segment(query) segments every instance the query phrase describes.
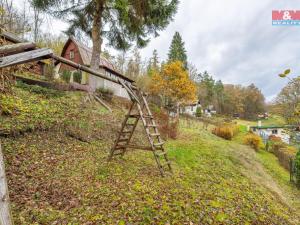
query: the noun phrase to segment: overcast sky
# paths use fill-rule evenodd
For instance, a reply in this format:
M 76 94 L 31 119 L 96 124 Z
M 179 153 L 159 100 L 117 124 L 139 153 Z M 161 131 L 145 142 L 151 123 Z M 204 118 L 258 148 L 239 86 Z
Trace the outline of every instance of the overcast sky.
M 293 74 L 300 75 L 300 41 L 298 41 L 300 36 L 300 26 L 291 27 L 285 26 L 272 26 L 271 16 L 272 10 L 283 10 L 287 9 L 292 10 L 300 10 L 300 0 L 208 0 L 181 0 L 176 17 L 166 30 L 162 32 L 158 38 L 152 40 L 146 48 L 141 50 L 142 56 L 146 58 L 150 57 L 154 49 L 157 49 L 162 60 L 166 58 L 169 46 L 175 31 L 179 31 L 184 39 L 188 55 L 188 61 L 195 65 L 200 72 L 207 70 L 216 79 L 220 79 L 225 83 L 230 83 L 248 85 L 252 83 L 258 86 L 269 100 L 273 98 L 287 82 L 278 78 L 277 74 L 288 68 L 292 69 Z M 48 23 L 47 29 L 52 32 L 58 33 L 65 29 L 67 25 L 55 20 Z M 15 4 L 20 6 L 24 0 L 15 0 Z

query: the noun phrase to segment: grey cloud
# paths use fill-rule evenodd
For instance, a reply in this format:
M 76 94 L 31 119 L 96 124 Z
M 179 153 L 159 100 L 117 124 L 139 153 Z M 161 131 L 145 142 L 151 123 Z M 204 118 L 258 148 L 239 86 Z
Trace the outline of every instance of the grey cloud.
M 161 56 L 166 57 L 167 51 L 172 38 L 173 33 L 176 29 L 181 33 L 185 42 L 188 53 L 189 61 L 196 65 L 199 71 L 207 70 L 218 79 L 222 79 L 226 83 L 238 83 L 246 85 L 254 83 L 260 88 L 268 99 L 276 95 L 285 84 L 286 81 L 279 79 L 277 74 L 287 68 L 291 68 L 294 73 L 300 75 L 300 64 L 298 67 L 298 57 L 300 46 L 300 42 L 297 40 L 300 34 L 300 27 L 273 27 L 271 21 L 271 11 L 274 9 L 296 9 L 300 10 L 300 2 L 296 2 L 292 0 L 282 1 L 260 0 L 255 1 L 251 0 L 229 0 L 225 1 L 219 0 L 213 0 L 209 1 L 201 0 L 181 1 L 178 13 L 175 20 L 161 36 L 151 42 L 150 46 L 143 50 L 143 55 L 149 57 L 154 48 L 158 49 Z

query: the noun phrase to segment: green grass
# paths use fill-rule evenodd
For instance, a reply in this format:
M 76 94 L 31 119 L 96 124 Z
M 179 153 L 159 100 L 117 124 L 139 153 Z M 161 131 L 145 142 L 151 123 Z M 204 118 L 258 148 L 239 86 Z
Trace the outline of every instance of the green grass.
M 297 208 L 299 211 L 300 207 L 300 203 L 299 199 L 300 191 L 295 185 L 290 182 L 290 173 L 286 169 L 281 166 L 277 158 L 274 154 L 261 150 L 263 151 L 259 151 L 257 155 L 259 159 L 269 173 L 277 182 L 283 190 L 283 191 L 287 193 L 286 197 L 290 199 L 287 199 L 291 202 L 292 207 Z
M 263 126 L 280 125 L 285 125 L 286 123 L 283 117 L 282 117 L 278 115 L 270 115 L 268 119 L 262 119 L 261 121 Z M 241 125 L 248 126 L 257 126 L 258 124 L 258 122 L 256 121 L 251 121 L 240 119 L 236 119 L 238 120 L 233 120 L 236 122 Z
M 117 158 L 108 164 L 107 157 L 125 112 L 114 107 L 112 114 L 92 104 L 88 104 L 81 108 L 82 116 L 74 118 L 68 114 L 64 121 L 73 118 L 79 125 L 71 124 L 73 133 L 69 135 L 70 129 L 48 130 L 42 132 L 38 130 L 16 137 L 1 138 L 5 159 L 14 219 L 16 224 L 163 224 L 299 224 L 300 216 L 289 207 L 275 191 L 270 188 L 276 185 L 275 181 L 265 173 L 255 152 L 248 147 L 221 139 L 204 130 L 200 123 L 187 124 L 182 122 L 178 140 L 169 140 L 166 145 L 174 172 L 171 176 L 161 178 L 151 152 L 129 151 L 124 158 Z M 135 140 L 140 143 L 146 141 L 140 126 Z M 77 105 L 81 100 L 69 93 L 69 105 Z M 65 108 L 56 102 L 59 115 L 66 113 Z M 15 96 L 26 102 L 27 94 L 21 92 Z M 88 134 L 88 142 L 73 137 Z M 20 120 L 18 116 L 11 116 L 9 121 Z M 36 94 L 32 94 L 30 98 L 43 98 Z M 57 118 L 51 113 L 47 116 Z M 38 101 L 36 107 L 41 107 Z

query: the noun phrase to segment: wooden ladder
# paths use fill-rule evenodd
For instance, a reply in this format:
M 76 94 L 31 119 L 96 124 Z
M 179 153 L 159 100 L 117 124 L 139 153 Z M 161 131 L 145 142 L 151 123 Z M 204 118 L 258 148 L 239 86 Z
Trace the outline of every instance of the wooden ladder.
M 147 95 L 141 91 L 134 87 L 132 87 L 121 81 L 122 86 L 126 89 L 132 101 L 132 103 L 127 115 L 126 115 L 124 120 L 120 131 L 114 144 L 110 152 L 109 160 L 118 155 L 123 156 L 128 148 L 141 149 L 141 150 L 152 151 L 156 162 L 158 166 L 161 176 L 165 176 L 166 172 L 172 172 L 171 164 L 168 158 L 167 153 L 164 148 L 164 143 L 161 137 L 153 116 L 150 109 L 146 99 Z M 131 145 L 130 142 L 138 123 L 141 120 L 146 133 L 147 138 L 151 146 L 143 146 Z

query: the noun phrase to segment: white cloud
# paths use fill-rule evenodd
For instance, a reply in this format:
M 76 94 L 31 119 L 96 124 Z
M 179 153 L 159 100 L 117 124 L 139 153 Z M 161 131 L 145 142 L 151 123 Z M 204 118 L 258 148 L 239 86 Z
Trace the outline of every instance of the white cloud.
M 268 99 L 277 94 L 287 81 L 278 79 L 277 74 L 287 68 L 291 68 L 295 74 L 300 75 L 300 66 L 297 61 L 298 59 L 300 44 L 297 40 L 300 34 L 300 27 L 273 27 L 271 24 L 271 11 L 275 9 L 296 9 L 300 10 L 300 2 L 291 0 L 282 1 L 262 0 L 228 0 L 224 1 L 220 0 L 190 0 L 181 2 L 178 13 L 175 20 L 167 29 L 162 36 L 152 41 L 148 48 L 143 50 L 143 55 L 150 56 L 152 49 L 157 48 L 161 56 L 166 56 L 173 33 L 177 30 L 181 33 L 186 44 L 186 48 L 188 52 L 189 61 L 196 65 L 200 71 L 208 70 L 217 79 L 221 79 L 226 83 L 237 83 L 247 85 L 253 83 L 257 85 L 261 89 Z

